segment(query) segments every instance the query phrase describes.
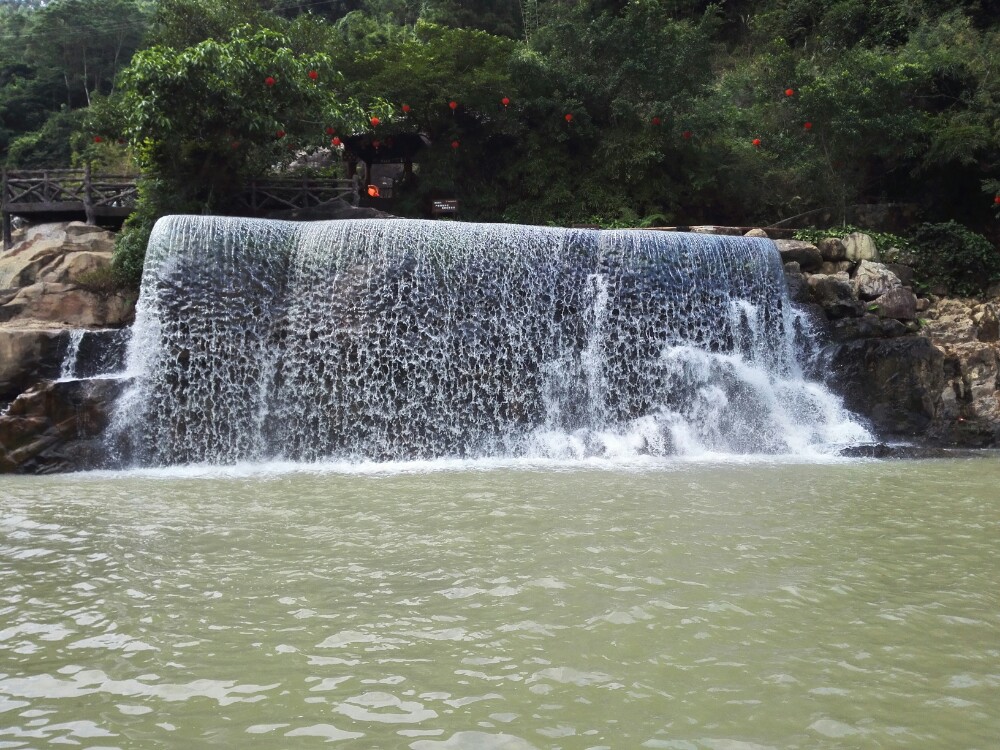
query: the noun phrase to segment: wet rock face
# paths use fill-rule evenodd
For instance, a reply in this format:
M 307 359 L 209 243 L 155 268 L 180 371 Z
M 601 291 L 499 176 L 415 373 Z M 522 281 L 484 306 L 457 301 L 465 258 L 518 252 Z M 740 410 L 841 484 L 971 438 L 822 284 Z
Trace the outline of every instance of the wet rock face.
M 923 336 L 907 336 L 888 339 L 873 338 L 851 341 L 842 345 L 833 358 L 835 381 L 842 392 L 847 407 L 868 417 L 877 431 L 887 437 L 919 437 L 927 432 L 941 412 L 941 395 L 944 385 L 944 354 Z
M 106 448 L 101 437 L 109 420 L 111 407 L 125 385 L 125 381 L 112 379 L 95 379 L 59 382 L 45 382 L 21 394 L 0 418 L 0 473 L 19 473 L 40 474 L 97 468 L 107 464 Z
M 66 344 L 66 331 L 40 328 L 18 328 L 12 329 L 0 328 L 0 407 L 9 402 L 31 385 L 43 379 L 57 378 Z

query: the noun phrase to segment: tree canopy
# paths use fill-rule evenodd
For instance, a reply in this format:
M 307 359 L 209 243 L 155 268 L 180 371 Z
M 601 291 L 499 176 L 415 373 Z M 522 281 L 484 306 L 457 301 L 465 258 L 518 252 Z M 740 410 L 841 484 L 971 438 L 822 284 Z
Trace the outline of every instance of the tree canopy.
M 821 208 L 840 216 L 852 203 L 907 202 L 926 220 L 957 220 L 996 236 L 1000 174 L 1000 81 L 993 70 L 1000 43 L 1000 0 L 518 0 L 62 0 L 0 3 L 0 158 L 9 166 L 54 166 L 87 159 L 129 159 L 163 187 L 158 201 L 222 211 L 227 186 L 251 175 L 286 166 L 293 154 L 330 145 L 326 128 L 379 141 L 401 133 L 422 133 L 431 144 L 421 156 L 419 173 L 398 198 L 397 211 L 420 216 L 432 196 L 459 195 L 466 219 L 635 225 L 643 222 L 765 224 Z

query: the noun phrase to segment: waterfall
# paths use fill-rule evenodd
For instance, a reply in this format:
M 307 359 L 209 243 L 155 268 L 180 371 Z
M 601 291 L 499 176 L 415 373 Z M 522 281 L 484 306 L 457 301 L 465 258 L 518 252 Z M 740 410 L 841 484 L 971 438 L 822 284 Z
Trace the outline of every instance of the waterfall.
M 168 217 L 158 222 L 151 237 L 128 357 L 133 384 L 119 403 L 112 430 L 116 444 L 138 464 L 157 465 L 196 462 L 360 460 L 509 457 L 568 458 L 596 456 L 823 453 L 871 437 L 821 384 L 803 378 L 801 340 L 809 341 L 804 321 L 788 300 L 780 258 L 770 240 L 630 230 L 605 231 L 409 220 L 362 220 L 304 223 L 206 217 Z

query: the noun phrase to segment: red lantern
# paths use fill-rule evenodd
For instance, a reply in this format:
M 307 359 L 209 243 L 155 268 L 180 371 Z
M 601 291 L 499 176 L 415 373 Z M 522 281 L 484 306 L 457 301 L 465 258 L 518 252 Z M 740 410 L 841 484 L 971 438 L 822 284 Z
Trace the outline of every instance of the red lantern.
M 285 137 L 286 134 L 284 130 L 280 129 L 276 131 L 276 137 L 280 139 Z
M 373 127 L 377 127 L 380 123 L 380 119 L 377 117 L 371 117 L 370 122 Z
M 564 118 L 567 123 L 571 123 L 573 119 L 573 115 L 570 113 L 564 114 Z
M 381 143 L 379 140 L 373 140 L 372 143 L 372 147 L 376 150 L 380 149 Z
M 689 140 L 691 139 L 693 135 L 692 131 L 688 130 L 684 130 L 686 131 L 683 131 L 682 136 L 685 140 Z
M 762 143 L 761 139 L 760 138 L 757 138 L 753 139 L 752 144 L 755 148 L 760 148 Z
M 1000 205 L 1000 194 L 999 194 L 994 197 L 994 202 L 996 205 Z
M 315 70 L 310 70 L 308 73 L 308 77 L 312 80 L 314 81 L 318 79 L 318 72 Z
M 786 97 L 792 97 L 795 93 L 794 89 L 790 88 L 787 88 L 784 93 Z
M 651 121 L 653 126 L 657 126 L 661 125 L 661 118 L 657 116 L 654 116 Z
M 449 106 L 452 111 L 456 110 L 458 105 L 457 101 L 451 100 L 453 101 L 449 101 Z
M 274 86 L 276 82 L 274 77 L 270 76 L 268 76 L 264 81 L 266 86 L 270 87 Z
M 331 136 L 335 134 L 336 130 L 332 127 L 327 127 L 325 130 L 326 134 Z
M 803 124 L 804 129 L 808 131 L 812 129 L 813 125 L 811 122 L 808 121 Z
M 100 136 L 94 136 L 93 141 L 95 143 L 99 143 L 103 142 L 103 138 Z
M 401 108 L 404 113 L 405 114 L 409 113 L 411 109 L 411 107 L 407 104 L 403 104 Z
M 503 105 L 506 109 L 510 103 L 510 99 L 506 96 L 501 99 L 502 106 Z
M 331 141 L 331 145 L 335 147 L 339 147 L 341 144 L 341 139 L 338 137 L 333 137 Z
M 458 149 L 460 145 L 460 141 L 456 139 L 451 142 L 451 148 L 454 149 Z

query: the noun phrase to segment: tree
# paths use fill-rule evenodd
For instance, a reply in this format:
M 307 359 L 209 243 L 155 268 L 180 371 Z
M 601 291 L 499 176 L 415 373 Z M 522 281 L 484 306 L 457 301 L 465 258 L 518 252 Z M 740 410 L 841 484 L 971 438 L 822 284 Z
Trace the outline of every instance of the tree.
M 328 127 L 355 129 L 365 116 L 355 103 L 342 95 L 342 79 L 326 54 L 295 55 L 289 37 L 273 31 L 242 26 L 225 41 L 207 40 L 187 49 L 156 47 L 139 52 L 125 74 L 124 94 L 116 104 L 122 114 L 123 134 L 136 151 L 143 174 L 169 185 L 176 203 L 221 211 L 229 207 L 233 194 L 249 177 L 263 174 L 290 160 L 296 147 L 314 147 L 329 143 Z

